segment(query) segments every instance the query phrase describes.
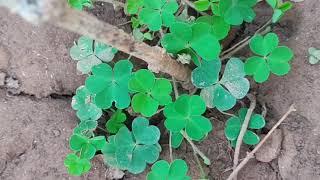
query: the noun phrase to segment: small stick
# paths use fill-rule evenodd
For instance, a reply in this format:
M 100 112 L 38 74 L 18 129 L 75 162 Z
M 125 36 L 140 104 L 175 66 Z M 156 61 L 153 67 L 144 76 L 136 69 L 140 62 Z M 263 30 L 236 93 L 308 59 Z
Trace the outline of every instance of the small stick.
M 177 100 L 179 96 L 178 88 L 177 87 L 177 83 L 174 77 L 172 77 L 173 87 L 175 96 L 175 100 Z
M 200 156 L 204 161 L 205 164 L 210 165 L 211 163 L 210 159 L 206 157 L 206 156 L 193 142 L 186 133 L 186 132 L 182 130 L 181 133 L 183 136 L 188 142 L 191 146 L 194 152 Z
M 255 153 L 258 151 L 271 135 L 278 127 L 288 116 L 291 113 L 297 111 L 294 104 L 292 104 L 289 108 L 288 110 L 281 118 L 272 128 L 258 145 L 249 153 L 246 156 L 243 160 L 233 171 L 229 176 L 227 180 L 232 180 L 237 174 L 251 158 L 253 158 Z
M 169 135 L 169 147 L 170 161 L 173 162 L 173 158 L 172 145 L 172 133 L 170 130 Z
M 256 99 L 254 95 L 248 95 L 248 97 L 251 101 L 250 106 L 247 112 L 241 128 L 239 135 L 237 139 L 235 151 L 234 156 L 233 164 L 233 168 L 234 170 L 237 166 L 239 161 L 240 149 L 242 144 L 243 138 L 244 136 L 250 121 L 251 116 L 255 108 L 256 104 Z M 236 176 L 235 174 L 235 178 L 236 180 Z

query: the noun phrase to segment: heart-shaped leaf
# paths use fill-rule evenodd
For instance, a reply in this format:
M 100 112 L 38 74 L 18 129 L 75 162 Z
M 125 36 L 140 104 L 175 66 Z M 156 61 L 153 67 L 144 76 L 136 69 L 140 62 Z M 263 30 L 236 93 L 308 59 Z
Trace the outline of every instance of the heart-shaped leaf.
M 192 71 L 191 80 L 194 85 L 199 88 L 207 87 L 211 85 L 212 85 L 218 81 L 220 69 L 221 69 L 221 61 L 219 60 L 215 60 L 211 61 L 203 61 L 200 66 L 195 69 Z
M 166 179 L 171 180 L 191 180 L 191 179 L 188 175 L 187 177 L 188 167 L 186 163 L 186 162 L 180 159 L 176 159 L 170 164 L 164 160 L 157 161 L 151 168 L 151 172 L 149 172 L 147 176 L 147 180 L 161 180 Z
M 120 110 L 117 110 L 111 117 L 107 122 L 106 125 L 106 129 L 109 133 L 114 134 L 116 134 L 119 130 L 121 127 L 125 126 L 124 122 L 125 122 L 127 117 L 125 116 L 127 115 Z
M 65 159 L 64 161 L 64 165 L 67 169 L 69 174 L 72 175 L 76 176 L 80 176 L 88 172 L 91 168 L 91 164 L 89 160 L 87 159 L 83 159 L 79 158 L 76 154 L 68 154 Z

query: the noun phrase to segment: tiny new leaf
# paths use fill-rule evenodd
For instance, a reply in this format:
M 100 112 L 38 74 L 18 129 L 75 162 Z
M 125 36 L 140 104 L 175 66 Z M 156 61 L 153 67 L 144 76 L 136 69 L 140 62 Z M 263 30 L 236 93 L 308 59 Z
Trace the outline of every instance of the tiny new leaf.
M 133 74 L 129 82 L 129 90 L 136 94 L 132 97 L 132 107 L 135 112 L 140 113 L 145 116 L 149 117 L 153 115 L 157 112 L 159 105 L 163 106 L 168 104 L 173 101 L 170 95 L 172 91 L 172 86 L 169 80 L 162 78 L 157 79 L 151 71 L 145 69 L 141 69 Z
M 202 140 L 212 129 L 212 125 L 209 119 L 202 116 L 202 114 L 206 111 L 206 107 L 205 103 L 200 96 L 192 95 L 194 96 L 182 95 L 174 102 L 166 106 L 164 110 L 164 114 L 166 118 L 165 123 L 166 128 L 173 133 L 177 133 L 181 132 L 184 128 L 188 136 L 192 139 L 198 141 Z M 174 146 L 179 146 L 182 140 L 178 139 L 176 145 Z
M 200 66 L 193 70 L 192 75 L 192 83 L 197 87 L 202 88 L 200 95 L 205 101 L 207 106 L 211 108 L 216 107 L 220 111 L 225 111 L 231 109 L 236 103 L 236 99 L 242 99 L 246 95 L 249 90 L 250 86 L 249 81 L 245 77 L 244 67 L 244 63 L 239 59 L 235 58 L 231 58 L 227 63 L 222 77 L 219 81 L 219 73 L 221 68 L 221 64 L 220 60 L 214 60 L 209 62 L 204 60 Z
M 242 125 L 248 110 L 247 108 L 241 108 L 239 111 L 238 116 L 229 118 L 226 123 L 225 132 L 226 138 L 235 144 L 236 141 L 240 132 Z M 260 129 L 264 127 L 265 125 L 265 121 L 263 117 L 261 115 L 257 114 L 253 114 L 250 119 L 248 127 L 248 129 Z M 243 141 L 245 144 L 252 145 L 258 144 L 260 140 L 259 136 L 254 133 L 253 131 L 249 130 L 247 130 L 244 136 Z
M 293 57 L 293 53 L 291 49 L 285 46 L 278 46 L 279 42 L 278 36 L 274 33 L 269 33 L 264 36 L 260 35 L 255 35 L 251 40 L 249 44 L 251 51 L 256 54 L 260 56 L 253 56 L 247 59 L 245 63 L 245 71 L 247 75 L 253 75 L 254 80 L 259 83 L 265 82 L 269 77 L 270 71 L 274 74 L 280 76 L 286 75 L 291 69 L 289 62 Z
M 98 120 L 102 115 L 102 110 L 95 105 L 92 101 L 93 101 L 93 97 L 85 86 L 79 86 L 76 91 L 76 95 L 72 97 L 72 102 L 71 104 L 73 109 L 77 111 L 76 115 L 81 121 L 94 120 Z
M 64 165 L 67 169 L 69 174 L 75 176 L 81 176 L 83 174 L 88 172 L 91 168 L 91 164 L 89 160 L 87 159 L 83 159 L 79 158 L 76 154 L 68 154 L 65 159 L 64 161 Z
M 191 177 L 187 176 L 188 168 L 188 167 L 185 161 L 180 159 L 176 159 L 171 163 L 169 164 L 167 161 L 163 160 L 157 161 L 151 168 L 151 173 L 150 171 L 147 175 L 147 180 L 165 180 L 163 179 L 170 180 L 191 180 Z
M 113 48 L 112 47 L 102 43 L 96 41 L 91 39 L 90 38 L 82 35 L 70 50 L 70 55 L 73 60 L 78 61 L 77 65 L 77 69 L 84 74 L 88 74 L 91 70 L 93 66 L 100 64 L 103 62 L 110 62 L 114 57 L 117 52 L 117 49 Z
M 108 141 L 104 147 L 103 146 L 102 152 L 104 155 L 104 159 L 106 164 L 112 167 L 121 169 L 122 170 L 127 170 L 132 173 L 135 174 L 141 173 L 145 170 L 147 163 L 150 164 L 154 163 L 159 157 L 160 152 L 161 148 L 158 142 L 160 138 L 160 130 L 156 126 L 150 125 L 148 120 L 142 117 L 139 117 L 134 119 L 132 123 L 132 132 L 129 131 L 127 127 L 123 127 L 119 130 L 117 134 L 108 138 Z
M 114 134 L 116 134 L 119 130 L 121 127 L 125 126 L 124 121 L 125 123 L 127 116 L 126 118 L 126 114 L 121 111 L 123 110 L 117 110 L 111 117 L 107 122 L 106 125 L 106 129 L 109 133 Z
M 81 121 L 78 125 L 78 126 L 74 128 L 73 133 L 76 134 L 80 134 L 89 138 L 93 137 L 94 135 L 93 131 L 95 130 L 98 125 L 98 122 L 95 120 L 84 120 L 86 121 Z
M 107 64 L 103 63 L 93 67 L 92 70 L 92 75 L 87 78 L 85 82 L 85 85 L 91 94 L 94 94 L 94 102 L 98 107 L 103 109 L 107 109 L 111 107 L 114 101 L 116 108 L 121 109 L 127 108 L 130 104 L 130 97 L 128 87 L 128 82 L 131 76 L 132 71 L 133 67 L 132 63 L 128 60 L 120 60 L 115 64 L 113 69 Z
M 207 23 L 201 22 L 197 22 L 191 25 L 187 23 L 181 22 L 177 22 L 172 24 L 170 28 L 170 33 L 165 34 L 161 41 L 162 46 L 167 50 L 167 52 L 176 54 L 180 51 L 187 49 L 194 51 L 202 58 L 209 61 L 212 60 L 217 59 L 221 50 L 220 44 L 217 37 L 214 35 L 218 33 L 213 30 L 212 25 Z

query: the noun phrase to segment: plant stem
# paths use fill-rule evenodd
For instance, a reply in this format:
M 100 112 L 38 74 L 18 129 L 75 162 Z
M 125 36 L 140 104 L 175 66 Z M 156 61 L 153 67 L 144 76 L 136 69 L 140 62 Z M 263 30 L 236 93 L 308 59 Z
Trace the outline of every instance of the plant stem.
M 183 2 L 193 9 L 197 11 L 198 13 L 198 11 L 193 3 L 188 0 L 181 0 L 181 2 Z M 199 11 L 199 15 L 200 14 L 204 16 L 208 16 L 210 15 L 204 12 Z
M 169 135 L 169 149 L 170 161 L 173 162 L 173 158 L 172 147 L 172 133 L 170 130 Z
M 98 126 L 97 125 L 97 129 L 99 129 L 106 133 L 108 133 L 106 130 Z
M 233 114 L 222 111 L 218 111 L 221 113 L 232 117 L 237 117 Z
M 198 165 L 200 170 L 200 176 L 201 174 L 200 179 L 206 179 L 206 175 L 204 171 L 200 161 L 195 151 L 194 150 L 193 154 Z
M 104 2 L 114 5 L 116 7 L 122 7 L 122 9 L 125 5 L 125 4 L 116 0 L 94 0 L 97 2 Z
M 250 106 L 248 110 L 242 125 L 239 135 L 237 139 L 235 151 L 234 156 L 233 164 L 233 168 L 234 170 L 237 166 L 239 161 L 240 150 L 245 133 L 247 130 L 248 125 L 250 121 L 251 116 L 255 108 L 256 104 L 256 99 L 254 95 L 248 95 L 248 97 L 251 101 Z M 235 175 L 234 179 L 236 179 L 236 176 L 238 175 Z
M 231 180 L 235 178 L 233 177 L 236 177 L 237 173 L 241 170 L 250 159 L 254 157 L 254 154 L 258 151 L 271 135 L 278 127 L 288 116 L 291 112 L 295 112 L 296 110 L 294 104 L 292 104 L 289 108 L 288 110 L 281 118 L 272 128 L 267 134 L 255 148 L 249 153 L 246 156 L 236 168 L 234 168 L 233 172 L 230 174 L 227 180 Z
M 186 133 L 186 132 L 182 130 L 181 133 L 183 136 L 188 142 L 191 146 L 194 152 L 200 156 L 203 160 L 205 164 L 210 165 L 211 163 L 210 159 L 206 157 L 206 156 L 193 142 Z
M 173 87 L 175 96 L 175 100 L 177 100 L 179 96 L 178 88 L 177 87 L 177 83 L 174 77 L 172 77 Z

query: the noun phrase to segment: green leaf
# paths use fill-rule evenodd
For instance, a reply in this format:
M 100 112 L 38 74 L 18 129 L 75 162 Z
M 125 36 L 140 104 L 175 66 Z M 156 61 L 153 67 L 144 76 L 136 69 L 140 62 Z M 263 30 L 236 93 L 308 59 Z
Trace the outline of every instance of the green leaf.
M 209 6 L 210 8 L 210 4 L 209 0 L 197 0 L 199 1 L 195 1 L 194 3 L 196 10 L 200 11 L 204 11 L 208 10 Z
M 275 9 L 273 13 L 272 19 L 272 23 L 275 23 L 279 21 L 284 14 L 280 9 Z
M 93 4 L 91 0 L 68 0 L 68 4 L 73 8 L 79 10 L 83 10 L 84 7 L 89 7 L 89 8 L 93 7 Z
M 195 96 L 181 95 L 175 102 L 171 104 L 166 106 L 164 110 L 164 114 L 166 118 L 165 123 L 166 128 L 171 131 L 175 133 L 179 132 L 184 129 L 185 129 L 188 136 L 194 140 L 198 141 L 204 138 L 212 129 L 212 125 L 210 121 L 206 118 L 202 116 L 206 109 L 204 101 L 202 100 L 200 96 Z
M 213 60 L 218 59 L 221 49 L 218 39 L 213 35 L 213 31 L 210 25 L 206 23 L 201 22 L 195 23 L 191 26 L 187 23 L 181 22 L 177 22 L 172 24 L 170 28 L 170 33 L 165 34 L 161 41 L 162 46 L 167 50 L 167 52 L 176 54 L 178 52 L 191 47 L 199 56 L 206 60 Z
M 115 65 L 113 69 L 107 64 L 102 63 L 102 64 L 93 67 L 92 71 L 92 75 L 87 78 L 85 84 L 86 88 L 88 89 L 90 93 L 95 95 L 94 102 L 99 108 L 105 109 L 110 108 L 113 102 L 115 102 L 115 106 L 119 109 L 123 109 L 128 107 L 130 103 L 130 99 L 128 87 L 128 82 L 131 76 L 132 69 L 133 67 L 132 63 L 128 60 L 119 60 Z
M 93 158 L 95 154 L 97 149 L 96 149 L 95 145 L 91 143 L 89 138 L 86 137 L 79 134 L 73 134 L 70 139 L 69 145 L 70 143 L 70 149 L 77 152 L 80 152 L 80 158 L 91 159 Z
M 71 104 L 73 109 L 77 111 L 77 116 L 81 121 L 94 120 L 98 120 L 102 115 L 102 110 L 99 108 L 93 103 L 92 102 L 93 98 L 88 90 L 85 86 L 80 86 L 76 91 L 76 95 L 72 97 L 72 102 Z
M 176 1 L 177 0 L 171 0 L 167 1 L 161 0 L 150 0 L 148 1 L 144 1 L 143 6 L 143 7 L 139 13 L 139 19 L 142 24 L 146 24 L 148 28 L 152 31 L 156 31 L 160 30 L 162 26 L 164 26 L 168 27 L 175 22 L 175 18 L 174 14 L 178 9 L 178 5 Z
M 205 101 L 207 106 L 211 108 L 216 107 L 220 111 L 225 111 L 231 109 L 236 103 L 236 99 L 241 99 L 248 93 L 250 84 L 248 80 L 245 78 L 244 63 L 239 59 L 235 58 L 231 58 L 227 63 L 224 73 L 220 81 L 215 80 L 216 82 L 209 84 L 202 89 L 200 95 Z M 221 68 L 214 67 L 208 65 L 207 69 L 217 69 L 215 72 L 217 76 Z M 194 85 L 198 86 L 197 84 Z
M 100 64 L 103 62 L 110 62 L 114 57 L 117 52 L 117 50 L 108 45 L 95 41 L 85 36 L 81 36 L 78 40 L 70 50 L 70 55 L 73 60 L 78 61 L 77 65 L 77 69 L 84 74 L 88 74 L 91 70 L 93 66 Z
M 249 44 L 250 48 L 252 51 L 254 53 L 261 56 L 266 56 L 269 54 L 278 46 L 279 42 L 278 36 L 274 33 L 269 33 L 264 36 L 264 37 L 261 35 L 256 35 L 251 39 Z
M 140 113 L 145 116 L 149 117 L 153 115 L 157 112 L 159 105 L 166 105 L 170 103 L 172 99 L 170 95 L 172 91 L 172 86 L 169 80 L 162 78 L 156 79 L 154 75 L 151 71 L 145 69 L 141 69 L 133 74 L 133 75 L 129 82 L 129 89 L 135 94 L 132 99 L 132 107 L 135 112 Z
M 165 179 L 172 180 L 191 180 L 191 179 L 188 175 L 187 177 L 188 167 L 185 161 L 180 159 L 176 159 L 170 164 L 164 160 L 157 161 L 151 168 L 151 170 L 147 175 L 147 180 L 161 180 Z
M 117 110 L 111 117 L 107 122 L 106 125 L 106 129 L 109 133 L 114 134 L 116 134 L 119 130 L 121 127 L 125 126 L 124 121 L 125 123 L 127 116 L 126 118 L 126 114 L 121 111 L 123 110 Z
M 214 60 L 212 61 L 203 61 L 200 66 L 195 69 L 192 71 L 191 80 L 194 85 L 199 88 L 207 87 L 212 85 L 218 81 L 220 69 L 221 69 L 221 61 L 219 60 Z
M 320 50 L 317 49 L 313 47 L 311 47 L 308 49 L 309 55 L 309 63 L 312 64 L 317 64 L 320 60 Z
M 239 25 L 243 23 L 243 21 L 248 22 L 252 22 L 254 19 L 256 15 L 252 8 L 256 5 L 257 1 L 258 0 L 224 0 L 219 2 L 219 9 L 221 14 L 226 22 L 232 25 Z
M 231 141 L 232 141 L 236 140 L 240 132 L 242 123 L 241 122 L 238 117 L 232 117 L 228 119 L 226 123 L 225 134 L 226 138 Z
M 230 30 L 230 25 L 224 21 L 223 17 L 217 16 L 201 16 L 195 21 L 197 22 L 201 22 L 206 23 L 210 25 L 212 29 L 212 34 L 219 40 L 221 40 L 225 38 L 228 34 Z
M 247 75 L 253 75 L 255 81 L 261 83 L 267 80 L 271 71 L 273 73 L 280 76 L 287 74 L 290 70 L 290 66 L 289 61 L 293 58 L 293 54 L 292 50 L 285 46 L 278 46 L 279 41 L 277 35 L 273 33 L 269 33 L 263 37 L 260 35 L 255 36 L 250 42 L 250 49 L 255 53 L 262 57 L 255 56 L 251 57 L 246 60 L 245 67 L 245 71 Z
M 249 145 L 255 145 L 259 143 L 260 139 L 258 135 L 257 135 L 253 132 L 249 130 L 248 129 L 244 135 L 243 140 L 243 142 Z
M 160 130 L 155 126 L 149 125 L 149 121 L 142 117 L 134 119 L 132 126 L 132 132 L 130 132 L 126 126 L 122 127 L 115 136 L 111 136 L 108 140 L 107 144 L 103 147 L 102 152 L 104 155 L 105 163 L 112 167 L 117 168 L 124 170 L 127 170 L 133 174 L 137 174 L 143 172 L 146 167 L 147 162 L 149 164 L 154 163 L 158 159 L 161 148 L 158 142 L 160 138 Z
M 101 150 L 104 146 L 106 144 L 106 140 L 104 136 L 98 136 L 91 138 L 89 142 L 97 149 L 95 150 Z
M 172 133 L 171 140 L 171 146 L 174 148 L 178 148 L 181 144 L 183 139 L 183 135 L 179 132 L 176 133 L 172 132 L 170 133 Z
M 138 19 L 135 17 L 131 17 L 132 28 L 135 29 L 137 29 L 139 27 L 140 23 L 139 19 Z
M 74 134 L 79 134 L 89 138 L 94 136 L 94 133 L 93 132 L 96 128 L 98 124 L 96 120 L 84 120 L 86 121 L 81 121 L 73 131 Z
M 89 172 L 89 171 L 91 168 L 91 164 L 89 160 L 87 159 L 80 159 L 77 155 L 73 154 L 68 154 L 65 159 L 64 161 L 64 165 L 67 169 L 69 174 L 75 176 L 80 176 L 84 174 L 85 173 Z
M 137 14 L 140 7 L 141 8 L 143 4 L 143 2 L 145 0 L 127 0 L 125 5 L 126 13 L 129 14 Z

